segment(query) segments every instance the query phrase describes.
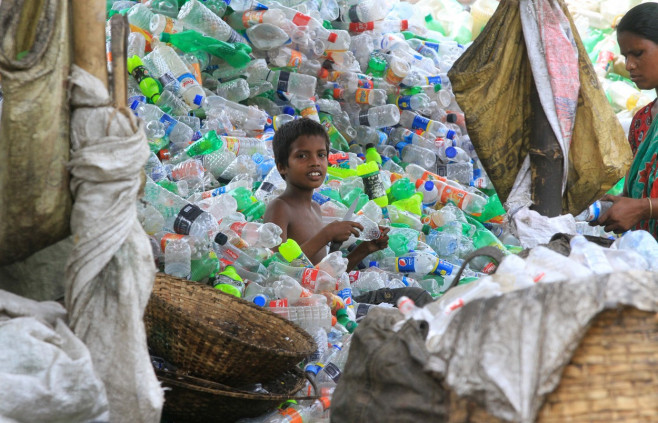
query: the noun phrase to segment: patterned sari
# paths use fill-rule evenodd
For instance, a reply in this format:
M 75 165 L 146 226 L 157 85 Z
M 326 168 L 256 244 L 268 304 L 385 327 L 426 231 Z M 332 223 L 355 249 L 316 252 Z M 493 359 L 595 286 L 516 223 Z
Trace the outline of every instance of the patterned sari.
M 629 197 L 639 199 L 649 197 L 658 199 L 658 119 L 651 120 L 651 109 L 656 101 L 654 101 L 636 114 L 632 122 L 629 134 L 629 141 L 635 155 L 627 180 L 627 188 Z M 647 231 L 656 237 L 658 233 L 658 225 L 656 219 L 640 221 L 634 229 L 641 229 Z M 658 217 L 658 210 L 654 210 L 654 216 Z

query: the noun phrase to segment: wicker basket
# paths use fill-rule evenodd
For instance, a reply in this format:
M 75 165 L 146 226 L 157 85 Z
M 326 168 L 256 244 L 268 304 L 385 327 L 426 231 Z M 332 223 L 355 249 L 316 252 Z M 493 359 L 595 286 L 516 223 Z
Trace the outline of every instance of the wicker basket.
M 628 307 L 601 312 L 595 319 L 563 373 L 561 381 L 557 389 L 549 395 L 537 418 L 537 423 L 561 423 L 658 422 L 658 322 L 655 314 Z M 503 420 L 494 418 L 472 401 L 461 399 L 451 392 L 449 423 L 497 423 Z
M 317 348 L 310 334 L 294 324 L 264 309 L 205 285 L 157 273 L 152 294 L 144 318 L 147 330 L 148 342 L 153 354 L 161 357 L 191 375 L 234 386 L 274 379 L 294 367 Z
M 164 371 L 156 370 L 157 376 L 165 390 L 164 417 L 163 421 L 170 421 L 174 423 L 208 423 L 215 422 L 228 423 L 243 418 L 259 416 L 276 407 L 281 403 L 291 398 L 304 387 L 305 380 L 300 369 L 295 368 L 291 371 L 287 372 L 271 382 L 262 385 L 270 394 L 258 394 L 239 390 L 220 384 L 205 380 Z

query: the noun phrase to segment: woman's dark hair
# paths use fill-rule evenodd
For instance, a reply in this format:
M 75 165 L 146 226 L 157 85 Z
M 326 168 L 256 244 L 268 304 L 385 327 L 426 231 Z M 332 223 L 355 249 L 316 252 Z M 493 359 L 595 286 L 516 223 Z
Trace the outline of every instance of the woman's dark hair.
M 619 22 L 617 26 L 617 33 L 629 32 L 658 44 L 658 3 L 644 3 L 630 9 Z
M 320 136 L 325 138 L 328 153 L 330 145 L 329 138 L 323 125 L 313 120 L 306 118 L 299 118 L 282 125 L 276 132 L 273 138 L 272 145 L 274 155 L 275 163 L 284 167 L 288 165 L 288 161 L 290 146 L 295 140 L 301 136 Z

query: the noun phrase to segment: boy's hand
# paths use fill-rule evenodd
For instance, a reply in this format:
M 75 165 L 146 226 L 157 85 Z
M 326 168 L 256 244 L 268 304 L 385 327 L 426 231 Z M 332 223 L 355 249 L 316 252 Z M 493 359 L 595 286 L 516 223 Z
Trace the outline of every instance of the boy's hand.
M 389 240 L 388 233 L 391 229 L 388 227 L 384 227 L 380 226 L 380 236 L 377 240 L 367 241 L 363 242 L 362 245 L 366 245 L 367 253 L 370 254 L 388 247 L 388 242 Z
M 351 235 L 358 236 L 363 229 L 362 225 L 358 223 L 350 221 L 334 221 L 324 227 L 323 231 L 326 235 L 330 242 L 343 242 L 347 240 Z

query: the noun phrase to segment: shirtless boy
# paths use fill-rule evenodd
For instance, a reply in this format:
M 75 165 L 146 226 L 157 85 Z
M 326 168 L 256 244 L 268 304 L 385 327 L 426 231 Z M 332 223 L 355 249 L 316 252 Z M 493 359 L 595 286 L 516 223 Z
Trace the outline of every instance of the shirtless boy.
M 283 125 L 276 133 L 273 140 L 274 156 L 278 171 L 286 181 L 287 185 L 285 192 L 269 203 L 263 221 L 276 223 L 283 231 L 281 236 L 284 241 L 290 238 L 294 239 L 308 258 L 316 265 L 327 253 L 327 246 L 332 242 L 344 243 L 353 233 L 356 237 L 363 228 L 359 223 L 348 221 L 335 221 L 325 226 L 323 225 L 320 206 L 312 200 L 314 190 L 322 185 L 325 179 L 328 163 L 329 140 L 323 125 L 304 117 Z M 369 254 L 387 247 L 389 228 L 379 227 L 383 234 L 378 240 L 362 242 L 348 255 L 348 271 L 352 269 Z

